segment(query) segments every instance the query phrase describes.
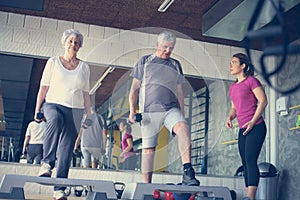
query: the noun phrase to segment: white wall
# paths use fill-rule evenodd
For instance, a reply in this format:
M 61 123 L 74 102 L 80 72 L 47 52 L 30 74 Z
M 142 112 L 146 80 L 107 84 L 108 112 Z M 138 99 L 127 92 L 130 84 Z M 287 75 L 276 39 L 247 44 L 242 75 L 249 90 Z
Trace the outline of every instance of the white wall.
M 131 67 L 135 64 L 140 56 L 154 51 L 156 39 L 157 35 L 143 33 L 138 31 L 151 28 L 146 28 L 128 31 L 114 28 L 91 25 L 68 21 L 10 13 L 4 12 L 0 12 L 0 51 L 4 53 L 9 53 L 27 55 L 35 57 L 52 57 L 63 53 L 63 48 L 60 39 L 63 31 L 70 28 L 74 28 L 80 31 L 84 36 L 84 43 L 82 48 L 79 52 L 79 57 L 88 62 L 110 65 L 109 64 Z M 209 77 L 225 79 L 232 79 L 229 72 L 229 63 L 231 55 L 237 52 L 243 52 L 244 50 L 240 48 L 185 39 L 178 38 L 173 56 L 181 61 L 185 74 L 198 75 Z

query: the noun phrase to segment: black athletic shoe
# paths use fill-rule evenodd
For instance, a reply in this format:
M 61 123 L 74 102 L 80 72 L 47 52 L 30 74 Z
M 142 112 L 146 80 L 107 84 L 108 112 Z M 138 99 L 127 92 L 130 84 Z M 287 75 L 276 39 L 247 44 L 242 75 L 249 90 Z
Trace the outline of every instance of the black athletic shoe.
M 191 167 L 189 168 L 184 170 L 183 176 L 182 185 L 193 186 L 199 186 L 200 184 L 199 179 L 198 181 L 195 177 L 195 173 L 193 168 Z

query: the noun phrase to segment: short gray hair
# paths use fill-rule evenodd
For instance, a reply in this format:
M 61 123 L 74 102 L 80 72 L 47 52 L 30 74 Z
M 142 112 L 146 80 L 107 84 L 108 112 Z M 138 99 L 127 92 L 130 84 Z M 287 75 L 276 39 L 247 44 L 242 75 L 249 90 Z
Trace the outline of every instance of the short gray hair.
M 77 30 L 73 29 L 69 29 L 65 31 L 64 30 L 61 40 L 62 44 L 64 45 L 65 42 L 69 36 L 73 35 L 77 37 L 79 39 L 80 43 L 80 47 L 82 46 L 83 42 L 83 35 Z
M 173 32 L 168 31 L 164 31 L 162 32 L 158 35 L 157 42 L 160 44 L 164 41 L 170 42 L 174 44 L 176 43 L 176 38 L 175 34 L 171 33 Z

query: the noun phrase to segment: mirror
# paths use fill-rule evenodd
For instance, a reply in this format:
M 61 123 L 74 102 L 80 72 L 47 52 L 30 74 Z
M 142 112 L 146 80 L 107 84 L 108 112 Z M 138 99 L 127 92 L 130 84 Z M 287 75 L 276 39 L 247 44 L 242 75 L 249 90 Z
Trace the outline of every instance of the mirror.
M 241 165 L 240 158 L 238 152 L 237 138 L 239 129 L 236 121 L 233 129 L 227 129 L 225 126 L 225 120 L 231 105 L 228 93 L 232 81 L 200 77 L 195 77 L 187 76 L 184 86 L 185 96 L 185 116 L 189 124 L 192 142 L 192 163 L 196 173 L 223 176 L 233 176 Z M 113 134 L 108 138 L 114 138 L 113 142 L 109 143 L 107 150 L 109 159 L 107 163 L 109 168 L 118 169 L 118 162 L 121 149 L 120 141 L 122 137 L 118 128 L 118 120 L 127 118 L 129 114 L 129 106 L 128 97 L 131 84 L 130 69 L 114 67 L 113 69 L 105 68 L 98 66 L 91 66 L 91 84 L 96 83 L 104 72 L 109 70 L 102 82 L 101 86 L 97 89 L 94 96 L 98 112 L 105 117 L 109 126 L 110 134 Z M 177 145 L 177 136 L 174 137 L 163 127 L 160 132 L 154 166 L 155 171 L 159 172 L 176 173 L 180 174 L 182 170 L 182 166 Z M 134 147 L 138 160 L 135 170 L 140 170 L 141 156 L 141 150 L 140 125 L 137 123 L 131 126 L 133 138 Z M 265 161 L 265 149 L 263 147 L 259 160 Z
M 186 76 L 186 84 L 184 84 L 185 106 L 185 116 L 189 124 L 192 142 L 192 163 L 195 169 L 196 173 L 223 176 L 233 176 L 241 163 L 236 142 L 238 129 L 236 126 L 231 130 L 227 129 L 224 125 L 230 106 L 230 101 L 228 95 L 229 87 L 232 81 L 195 76 Z M 107 159 L 104 160 L 105 165 L 101 165 L 102 168 L 118 169 L 118 164 L 121 147 L 120 143 L 121 137 L 118 127 L 118 120 L 127 118 L 129 109 L 128 96 L 131 83 L 130 73 L 131 69 L 117 66 L 103 66 L 96 64 L 89 63 L 91 71 L 90 83 L 92 91 L 92 99 L 95 103 L 98 113 L 102 115 L 106 120 L 109 130 L 108 144 L 107 149 Z M 177 145 L 177 137 L 173 137 L 165 128 L 162 128 L 158 140 L 159 140 L 154 164 L 156 172 L 177 173 L 181 174 L 182 166 Z M 34 109 L 34 104 L 41 76 L 46 62 L 46 58 L 34 58 L 32 67 L 28 93 L 30 100 L 26 105 L 26 109 L 25 124 L 32 120 Z M 135 151 L 139 159 L 136 166 L 136 170 L 140 170 L 141 144 L 139 124 L 137 123 L 132 126 L 133 141 Z M 258 161 L 264 161 L 266 157 L 265 148 L 263 148 Z M 11 78 L 19 77 L 16 70 L 9 73 L 15 75 Z M 22 136 L 15 140 L 20 140 L 19 146 L 22 146 Z M 15 91 L 8 88 L 4 91 Z M 10 83 L 5 86 L 15 86 Z M 74 164 L 80 166 L 79 161 Z M 14 56 L 18 58 L 21 56 Z

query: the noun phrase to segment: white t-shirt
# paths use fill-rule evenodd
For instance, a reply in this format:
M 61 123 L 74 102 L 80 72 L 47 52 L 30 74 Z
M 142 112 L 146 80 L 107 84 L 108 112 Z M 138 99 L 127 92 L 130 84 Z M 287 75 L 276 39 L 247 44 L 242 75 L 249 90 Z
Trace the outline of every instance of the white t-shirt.
M 26 132 L 26 136 L 30 136 L 30 139 L 29 144 L 43 144 L 44 132 L 45 134 L 46 126 L 46 122 L 42 121 L 43 122 L 38 123 L 34 121 L 33 121 L 29 123 Z
M 58 56 L 49 59 L 46 64 L 40 84 L 44 86 L 50 86 L 46 95 L 46 102 L 50 103 L 54 103 L 66 106 L 72 108 L 84 108 L 83 91 L 89 92 L 89 86 L 90 70 L 88 65 L 84 62 L 80 61 L 76 69 L 72 70 L 66 69 L 62 64 Z

